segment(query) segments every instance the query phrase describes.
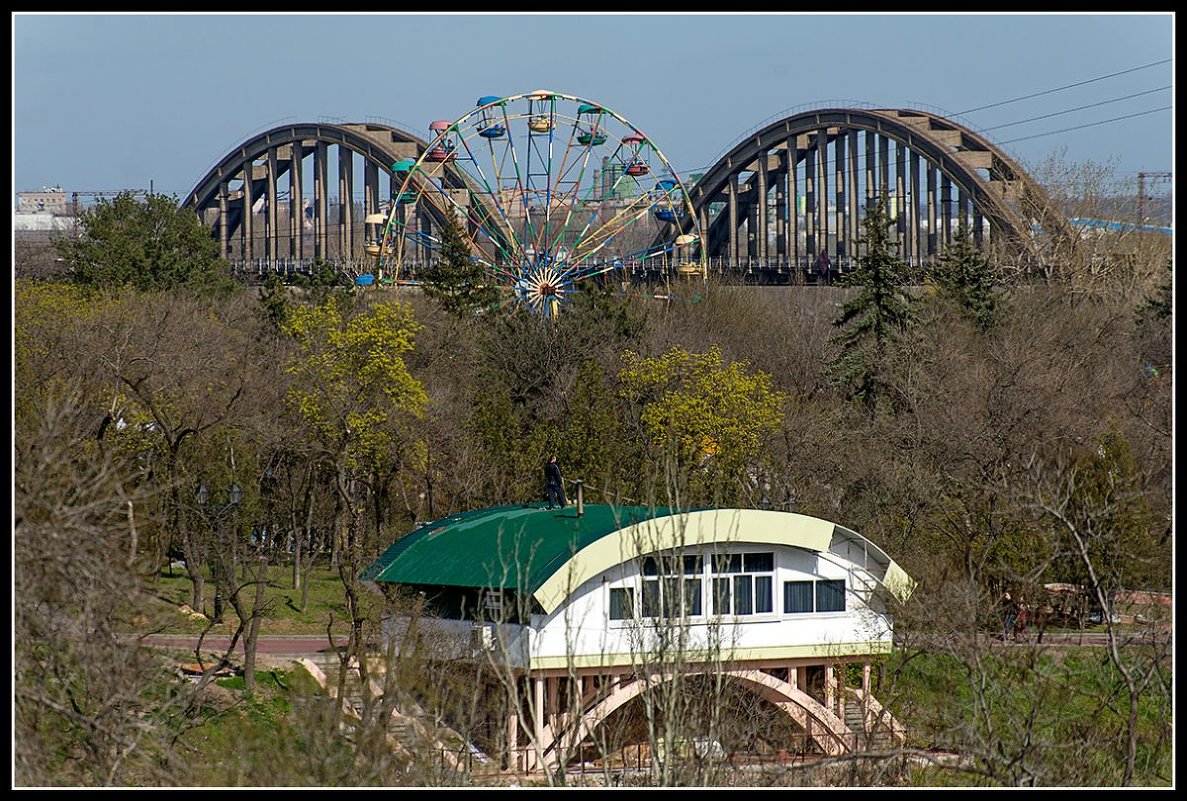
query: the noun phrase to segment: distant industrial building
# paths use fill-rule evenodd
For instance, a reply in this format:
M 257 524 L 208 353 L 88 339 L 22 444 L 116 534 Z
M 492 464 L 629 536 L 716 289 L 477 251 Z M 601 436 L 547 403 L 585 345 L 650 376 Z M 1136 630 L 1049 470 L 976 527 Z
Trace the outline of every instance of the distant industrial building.
M 45 213 L 53 215 L 67 215 L 70 211 L 67 194 L 60 186 L 43 187 L 41 191 L 35 192 L 22 192 L 17 194 L 17 214 L 30 214 Z

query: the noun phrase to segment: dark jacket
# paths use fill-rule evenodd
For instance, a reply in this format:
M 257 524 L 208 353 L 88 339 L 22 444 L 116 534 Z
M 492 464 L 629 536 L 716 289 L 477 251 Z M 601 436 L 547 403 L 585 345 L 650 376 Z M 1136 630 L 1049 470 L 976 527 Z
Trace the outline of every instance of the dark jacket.
M 561 486 L 563 481 L 561 471 L 558 463 L 548 462 L 544 468 L 546 483 L 550 485 Z

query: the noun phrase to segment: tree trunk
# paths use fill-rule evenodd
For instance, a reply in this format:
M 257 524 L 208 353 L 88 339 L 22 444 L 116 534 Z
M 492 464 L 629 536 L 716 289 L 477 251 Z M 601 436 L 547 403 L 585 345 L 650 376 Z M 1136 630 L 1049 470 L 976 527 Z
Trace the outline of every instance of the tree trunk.
M 177 446 L 171 446 L 166 464 L 166 473 L 170 488 L 170 499 L 173 509 L 174 527 L 180 538 L 188 576 L 192 583 L 191 607 L 196 611 L 201 611 L 204 603 L 204 582 L 201 572 L 202 560 L 201 545 L 198 535 L 190 529 L 181 498 L 181 489 L 177 477 Z
M 249 692 L 254 691 L 255 683 L 255 671 L 260 621 L 264 610 L 265 589 L 267 581 L 268 556 L 266 550 L 261 553 L 256 580 L 256 591 L 250 614 L 250 620 L 244 638 L 244 673 L 245 687 Z

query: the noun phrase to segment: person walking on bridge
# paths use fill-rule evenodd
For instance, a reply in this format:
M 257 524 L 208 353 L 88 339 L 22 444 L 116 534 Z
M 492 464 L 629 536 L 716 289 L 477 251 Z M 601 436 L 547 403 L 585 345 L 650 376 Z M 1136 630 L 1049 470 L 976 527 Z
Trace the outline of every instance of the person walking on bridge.
M 831 285 L 831 261 L 826 250 L 822 250 L 819 255 L 817 261 L 817 268 L 819 272 L 819 279 L 823 285 Z

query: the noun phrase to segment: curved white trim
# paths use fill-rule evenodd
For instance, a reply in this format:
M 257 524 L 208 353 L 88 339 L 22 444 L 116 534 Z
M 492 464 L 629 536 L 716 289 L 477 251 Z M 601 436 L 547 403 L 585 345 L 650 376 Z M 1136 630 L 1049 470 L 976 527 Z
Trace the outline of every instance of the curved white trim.
M 834 523 L 822 519 L 796 513 L 747 509 L 715 509 L 682 513 L 647 520 L 615 531 L 582 548 L 553 574 L 535 591 L 534 596 L 548 615 L 559 608 L 569 594 L 588 580 L 608 569 L 648 553 L 669 549 L 694 547 L 720 543 L 741 542 L 798 547 L 816 552 L 828 552 L 833 537 Z M 910 586 L 912 580 L 892 561 L 885 581 L 892 590 Z

